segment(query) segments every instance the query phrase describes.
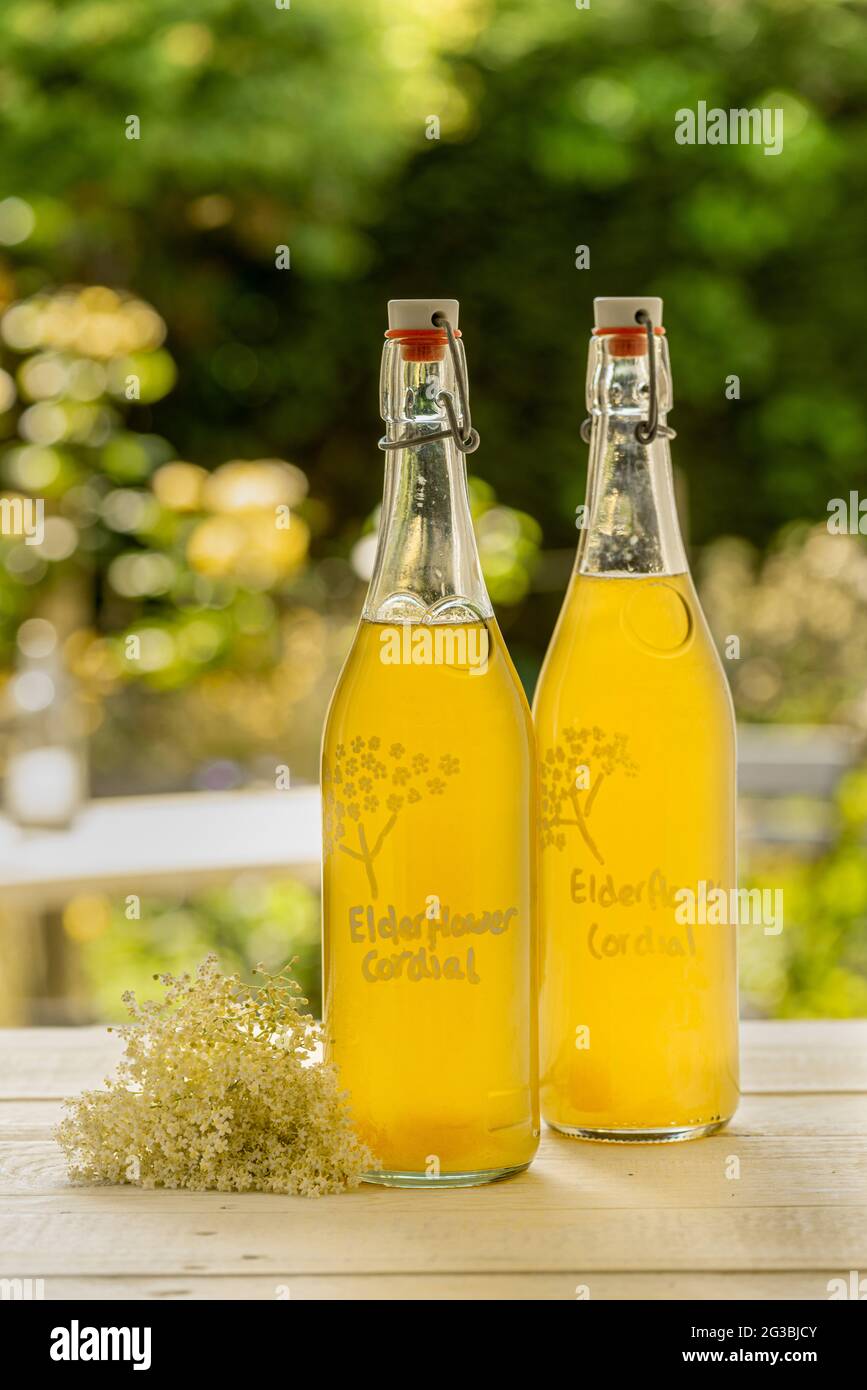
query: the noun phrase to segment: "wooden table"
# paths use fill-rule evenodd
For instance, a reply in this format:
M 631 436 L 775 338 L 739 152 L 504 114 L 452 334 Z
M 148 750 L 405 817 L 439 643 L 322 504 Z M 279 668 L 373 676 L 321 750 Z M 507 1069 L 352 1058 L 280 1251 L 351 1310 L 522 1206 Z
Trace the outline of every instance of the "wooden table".
M 734 1124 L 723 1134 L 689 1144 L 630 1147 L 584 1144 L 545 1132 L 538 1159 L 525 1175 L 487 1188 L 429 1193 L 370 1188 L 328 1199 L 73 1188 L 67 1183 L 62 1158 L 50 1136 L 62 1096 L 99 1084 L 117 1056 L 117 1041 L 100 1029 L 0 1031 L 0 1278 L 42 1278 L 46 1298 L 419 1299 L 575 1299 L 582 1285 L 593 1299 L 828 1299 L 827 1282 L 867 1268 L 867 1021 L 792 1023 L 749 1022 L 743 1026 L 744 1098 Z

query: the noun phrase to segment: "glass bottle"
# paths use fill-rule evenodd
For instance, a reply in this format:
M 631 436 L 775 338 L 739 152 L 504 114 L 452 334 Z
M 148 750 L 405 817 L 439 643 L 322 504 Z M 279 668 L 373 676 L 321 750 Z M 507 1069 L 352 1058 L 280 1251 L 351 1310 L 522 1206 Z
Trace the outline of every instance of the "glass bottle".
M 529 1165 L 538 1143 L 535 945 L 535 758 L 530 711 L 497 625 L 482 577 L 470 515 L 464 458 L 449 430 L 448 405 L 453 408 L 465 448 L 471 441 L 454 365 L 466 380 L 456 301 L 391 301 L 381 377 L 382 414 L 387 424 L 385 485 L 375 566 L 357 634 L 333 695 L 324 732 L 322 760 L 325 1027 L 329 1053 L 349 1094 L 354 1123 L 382 1166 L 368 1180 L 402 1186 L 472 1185 L 503 1177 Z
M 677 520 L 666 421 L 673 395 L 660 299 L 597 299 L 586 386 L 591 428 L 588 480 L 576 564 L 539 680 L 534 707 L 541 773 L 540 935 L 542 1113 L 552 1127 L 584 1138 L 665 1142 L 695 1137 L 721 1127 L 736 1109 L 738 1090 L 736 930 L 726 910 L 705 911 L 709 893 L 720 888 L 730 903 L 735 885 L 735 731 L 729 690 L 690 576 Z M 656 402 L 651 397 L 651 341 L 656 369 Z

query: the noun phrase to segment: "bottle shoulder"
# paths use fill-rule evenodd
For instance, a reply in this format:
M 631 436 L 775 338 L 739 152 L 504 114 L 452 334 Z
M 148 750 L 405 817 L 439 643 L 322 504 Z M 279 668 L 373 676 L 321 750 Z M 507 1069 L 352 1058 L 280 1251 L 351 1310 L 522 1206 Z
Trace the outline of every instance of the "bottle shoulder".
M 394 728 L 412 726 L 418 737 L 447 723 L 459 728 L 463 724 L 467 738 L 482 731 L 486 740 L 496 736 L 519 736 L 532 741 L 532 724 L 527 698 L 494 618 L 480 624 L 383 624 L 362 620 L 335 686 L 326 721 L 326 738 L 336 730 L 347 730 L 361 719 Z
M 552 704 L 558 705 L 571 688 L 603 698 L 607 687 L 610 698 L 639 700 L 664 696 L 670 700 L 719 698 L 730 713 L 731 702 L 724 671 L 690 574 L 686 572 L 674 575 L 620 576 L 604 577 L 573 574 L 540 675 L 533 707 L 537 718 Z

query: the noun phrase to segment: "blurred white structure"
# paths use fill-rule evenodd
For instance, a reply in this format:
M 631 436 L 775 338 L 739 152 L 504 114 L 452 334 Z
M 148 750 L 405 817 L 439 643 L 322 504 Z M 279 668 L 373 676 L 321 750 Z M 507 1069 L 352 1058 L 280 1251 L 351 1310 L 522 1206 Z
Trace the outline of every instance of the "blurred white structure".
M 95 799 L 86 805 L 68 828 L 62 830 L 24 829 L 0 817 L 0 900 L 4 906 L 60 907 L 78 891 L 114 891 L 126 895 L 142 890 L 184 892 L 231 879 L 242 871 L 288 872 L 311 885 L 318 884 L 321 840 L 318 787 L 287 790 L 245 791 Z

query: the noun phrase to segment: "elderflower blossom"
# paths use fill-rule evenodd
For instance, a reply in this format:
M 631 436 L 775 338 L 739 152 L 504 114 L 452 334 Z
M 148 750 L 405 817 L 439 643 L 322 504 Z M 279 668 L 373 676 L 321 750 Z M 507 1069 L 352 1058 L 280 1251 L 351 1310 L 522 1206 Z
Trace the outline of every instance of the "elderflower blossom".
M 299 985 L 284 972 L 272 976 L 260 969 L 265 984 L 251 987 L 220 971 L 216 956 L 209 955 L 193 976 L 158 976 L 166 991 L 163 1001 L 138 1002 L 131 991 L 123 996 L 133 1022 L 118 1030 L 127 1047 L 115 1078 L 106 1080 L 106 1090 L 89 1091 L 64 1103 L 70 1112 L 55 1131 L 75 1183 L 127 1183 L 147 1188 L 235 1191 L 254 1190 L 317 1196 L 358 1185 L 362 1174 L 377 1164 L 355 1133 L 334 1067 L 313 1058 L 321 1039 L 318 1025 L 300 1010 Z

